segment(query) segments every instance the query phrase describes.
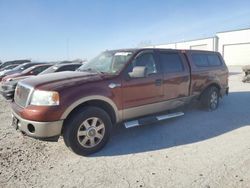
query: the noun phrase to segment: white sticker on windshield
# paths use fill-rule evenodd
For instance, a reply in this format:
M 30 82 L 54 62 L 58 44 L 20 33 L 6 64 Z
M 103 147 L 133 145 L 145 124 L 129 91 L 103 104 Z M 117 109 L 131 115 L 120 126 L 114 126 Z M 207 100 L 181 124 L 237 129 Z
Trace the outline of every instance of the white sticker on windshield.
M 130 52 L 117 52 L 116 51 L 115 56 L 127 56 L 133 54 Z

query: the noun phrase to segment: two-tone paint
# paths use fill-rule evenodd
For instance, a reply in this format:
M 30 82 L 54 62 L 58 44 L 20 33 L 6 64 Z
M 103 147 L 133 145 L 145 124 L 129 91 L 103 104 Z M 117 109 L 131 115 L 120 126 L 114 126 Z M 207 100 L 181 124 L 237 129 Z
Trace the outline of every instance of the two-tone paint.
M 40 122 L 54 122 L 58 122 L 59 129 L 50 136 L 60 135 L 63 127 L 63 123 L 76 109 L 86 105 L 90 105 L 99 106 L 105 109 L 109 113 L 114 124 L 125 120 L 147 115 L 170 109 L 175 108 L 188 102 L 195 97 L 199 97 L 202 92 L 210 85 L 214 85 L 219 88 L 222 96 L 228 91 L 228 70 L 221 56 L 218 54 L 223 64 L 218 67 L 197 68 L 191 60 L 191 54 L 195 51 L 156 49 L 136 49 L 134 54 L 123 69 L 118 75 L 114 75 L 80 72 L 66 72 L 37 76 L 19 83 L 28 85 L 34 89 L 53 91 L 58 91 L 60 98 L 60 105 L 56 106 L 35 106 L 29 105 L 29 100 L 25 107 L 20 107 L 14 101 L 12 104 L 13 113 L 22 121 L 31 121 L 34 125 L 34 122 L 38 122 L 38 127 Z M 155 53 L 157 66 L 159 73 L 143 78 L 139 78 L 133 79 L 128 77 L 128 66 L 139 54 L 147 52 Z M 184 66 L 184 71 L 179 73 L 174 73 L 168 74 L 163 72 L 157 57 L 158 51 L 172 52 L 179 53 Z M 37 133 L 37 135 L 28 134 L 34 137 L 45 137 L 45 135 Z M 216 53 L 214 52 L 206 52 L 209 53 Z

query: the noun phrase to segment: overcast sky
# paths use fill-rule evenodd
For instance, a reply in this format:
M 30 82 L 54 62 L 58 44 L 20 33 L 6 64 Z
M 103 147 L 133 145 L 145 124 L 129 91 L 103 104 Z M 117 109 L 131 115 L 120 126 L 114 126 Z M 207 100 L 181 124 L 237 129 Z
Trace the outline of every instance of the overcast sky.
M 212 0 L 207 1 L 195 0 L 175 0 L 171 1 L 163 0 L 0 0 L 0 60 L 4 61 L 23 58 L 30 58 L 36 61 L 59 60 L 81 58 L 91 58 L 100 52 L 107 49 L 126 48 L 136 47 L 143 44 L 160 44 L 205 37 L 213 36 L 216 32 L 220 31 L 250 27 L 250 0 L 239 0 L 235 1 L 223 0 L 218 1 Z

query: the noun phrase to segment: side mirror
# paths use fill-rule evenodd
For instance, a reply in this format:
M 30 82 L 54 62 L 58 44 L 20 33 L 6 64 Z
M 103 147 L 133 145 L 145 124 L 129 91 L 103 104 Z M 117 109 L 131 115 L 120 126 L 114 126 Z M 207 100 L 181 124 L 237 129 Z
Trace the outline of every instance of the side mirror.
M 132 71 L 133 72 L 130 72 L 128 73 L 130 78 L 142 78 L 146 77 L 146 67 L 144 66 L 135 66 Z

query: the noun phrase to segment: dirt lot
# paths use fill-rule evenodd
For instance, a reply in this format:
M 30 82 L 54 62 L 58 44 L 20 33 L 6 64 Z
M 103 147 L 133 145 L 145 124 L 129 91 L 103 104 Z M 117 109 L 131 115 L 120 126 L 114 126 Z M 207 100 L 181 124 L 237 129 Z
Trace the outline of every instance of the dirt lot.
M 127 129 L 121 127 L 114 130 L 112 138 L 106 147 L 100 153 L 87 157 L 81 157 L 74 154 L 65 147 L 62 139 L 57 143 L 43 142 L 22 136 L 10 126 L 10 110 L 8 105 L 1 97 L 0 102 L 0 187 L 186 187 L 250 187 L 250 84 L 244 84 L 240 82 L 242 75 L 238 73 L 239 68 L 231 68 L 230 85 L 230 95 L 222 100 L 219 109 L 214 112 L 208 112 L 202 111 L 196 107 L 188 107 L 185 111 L 185 116 L 157 124 L 137 128 Z

